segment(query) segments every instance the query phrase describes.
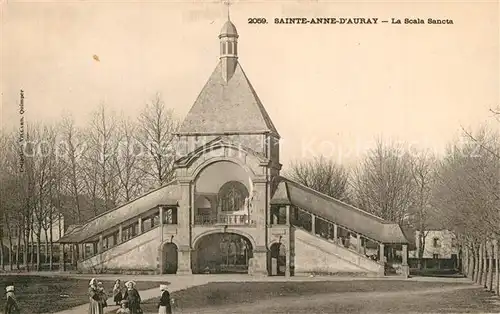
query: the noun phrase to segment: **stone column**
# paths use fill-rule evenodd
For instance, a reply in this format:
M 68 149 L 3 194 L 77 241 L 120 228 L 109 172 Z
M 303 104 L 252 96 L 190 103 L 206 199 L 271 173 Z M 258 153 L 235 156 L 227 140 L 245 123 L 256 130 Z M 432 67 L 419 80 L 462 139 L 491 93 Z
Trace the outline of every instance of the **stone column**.
M 79 245 L 80 249 L 80 259 L 82 260 L 86 258 L 85 252 L 86 252 L 85 248 L 85 244 L 83 243 Z
M 64 244 L 60 244 L 60 256 L 59 267 L 59 271 L 63 272 L 64 271 L 65 271 L 64 254 Z
M 160 206 L 159 209 L 159 226 L 160 238 L 161 242 L 159 243 L 163 244 L 164 239 L 163 238 L 163 234 L 164 216 L 164 210 L 163 206 Z
M 287 249 L 286 250 L 286 256 L 285 273 L 285 277 L 289 277 L 291 276 L 290 265 L 291 260 L 291 256 L 290 251 L 291 253 L 290 244 L 289 242 Z
M 116 244 L 121 244 L 123 241 L 123 225 L 121 224 L 119 225 L 118 236 L 118 241 L 117 241 L 118 243 Z
M 80 246 L 80 244 L 76 244 L 75 246 L 76 252 L 76 263 L 77 265 L 78 261 L 82 259 L 81 253 L 82 254 Z
M 180 246 L 178 250 L 178 267 L 177 274 L 179 275 L 183 275 L 192 274 L 191 263 L 191 251 L 190 247 L 185 245 L 186 246 Z
M 103 238 L 102 233 L 100 236 L 99 234 L 99 239 L 97 249 L 97 253 L 102 253 L 103 251 Z
M 71 261 L 71 265 L 74 266 L 75 264 L 75 254 L 76 256 L 75 248 L 75 244 L 70 244 Z
M 311 214 L 311 232 L 314 236 L 316 234 L 315 229 L 315 224 L 316 216 L 313 214 Z
M 290 217 L 290 205 L 286 205 L 286 225 L 290 225 L 291 224 Z
M 402 268 L 403 276 L 406 278 L 410 277 L 409 276 L 409 268 L 407 259 L 408 255 L 407 244 L 403 244 L 402 247 Z
M 359 234 L 357 234 L 357 252 L 361 254 L 362 252 L 362 242 L 361 235 Z
M 379 263 L 380 263 L 384 265 L 385 263 L 385 258 L 384 245 L 383 243 L 379 243 Z
M 254 249 L 253 253 L 253 257 L 249 263 L 249 274 L 255 276 L 267 276 L 268 274 L 267 264 L 268 252 L 267 248 L 264 246 L 258 246 Z M 289 266 L 289 262 L 287 261 L 287 262 Z
M 142 234 L 142 217 L 139 217 L 138 220 L 138 232 L 137 236 L 138 235 Z
M 333 224 L 333 233 L 334 241 L 337 242 L 338 238 L 338 228 L 337 224 Z

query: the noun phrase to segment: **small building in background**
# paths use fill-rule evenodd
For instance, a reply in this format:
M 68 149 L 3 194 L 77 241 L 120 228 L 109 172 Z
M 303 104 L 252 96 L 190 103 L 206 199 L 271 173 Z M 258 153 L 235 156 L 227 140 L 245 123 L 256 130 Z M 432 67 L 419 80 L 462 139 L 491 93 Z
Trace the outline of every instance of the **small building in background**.
M 415 238 L 415 250 L 411 250 L 409 253 L 409 263 L 411 268 L 418 268 L 419 252 L 419 236 L 421 232 L 425 232 L 425 244 L 423 250 L 422 269 L 429 269 L 452 270 L 458 268 L 459 246 L 455 234 L 450 230 L 438 228 L 424 231 L 414 230 Z

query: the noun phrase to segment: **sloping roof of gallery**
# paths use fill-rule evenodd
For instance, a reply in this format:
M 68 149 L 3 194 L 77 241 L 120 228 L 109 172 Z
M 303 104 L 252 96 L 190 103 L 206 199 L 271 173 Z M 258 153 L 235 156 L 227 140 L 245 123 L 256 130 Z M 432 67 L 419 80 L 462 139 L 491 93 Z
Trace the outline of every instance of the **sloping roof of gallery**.
M 157 189 L 151 191 L 129 202 L 101 214 L 91 219 L 80 225 L 75 226 L 64 235 L 58 242 L 63 243 L 78 243 L 95 236 L 121 223 L 128 221 L 141 214 L 161 205 L 170 206 L 177 206 L 179 197 L 177 181 L 175 180 Z
M 236 66 L 235 72 L 231 79 L 227 82 L 223 79 L 222 70 L 222 63 L 219 62 L 188 113 L 179 130 L 178 134 L 213 134 L 236 133 L 271 133 L 279 137 L 279 134 L 251 84 L 239 63 Z
M 291 204 L 331 221 L 374 240 L 386 243 L 408 243 L 408 240 L 398 224 L 389 222 L 381 218 L 331 197 L 314 190 L 292 180 L 283 177 L 279 177 L 279 184 L 271 200 L 271 204 Z

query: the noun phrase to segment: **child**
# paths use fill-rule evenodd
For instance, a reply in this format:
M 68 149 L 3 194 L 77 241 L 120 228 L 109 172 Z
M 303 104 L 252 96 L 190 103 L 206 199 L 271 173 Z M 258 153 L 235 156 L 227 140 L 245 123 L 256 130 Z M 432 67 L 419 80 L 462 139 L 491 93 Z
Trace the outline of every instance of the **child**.
M 122 300 L 121 303 L 121 308 L 117 310 L 116 314 L 130 314 L 130 311 L 128 307 L 128 301 L 126 300 Z

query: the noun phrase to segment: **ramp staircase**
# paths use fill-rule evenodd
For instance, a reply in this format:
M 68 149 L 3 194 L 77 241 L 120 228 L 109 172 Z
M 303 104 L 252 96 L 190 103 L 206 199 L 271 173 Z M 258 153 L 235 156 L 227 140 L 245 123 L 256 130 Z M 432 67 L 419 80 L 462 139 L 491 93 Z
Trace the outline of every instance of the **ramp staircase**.
M 135 262 L 138 270 L 144 268 L 143 262 L 139 262 L 142 256 L 149 254 L 151 250 L 158 249 L 160 234 L 160 227 L 157 225 L 132 237 L 125 239 L 118 243 L 95 253 L 90 256 L 86 256 L 78 262 L 78 269 L 88 269 L 95 273 L 102 273 L 111 269 L 120 269 L 125 264 L 129 269 L 134 267 Z

